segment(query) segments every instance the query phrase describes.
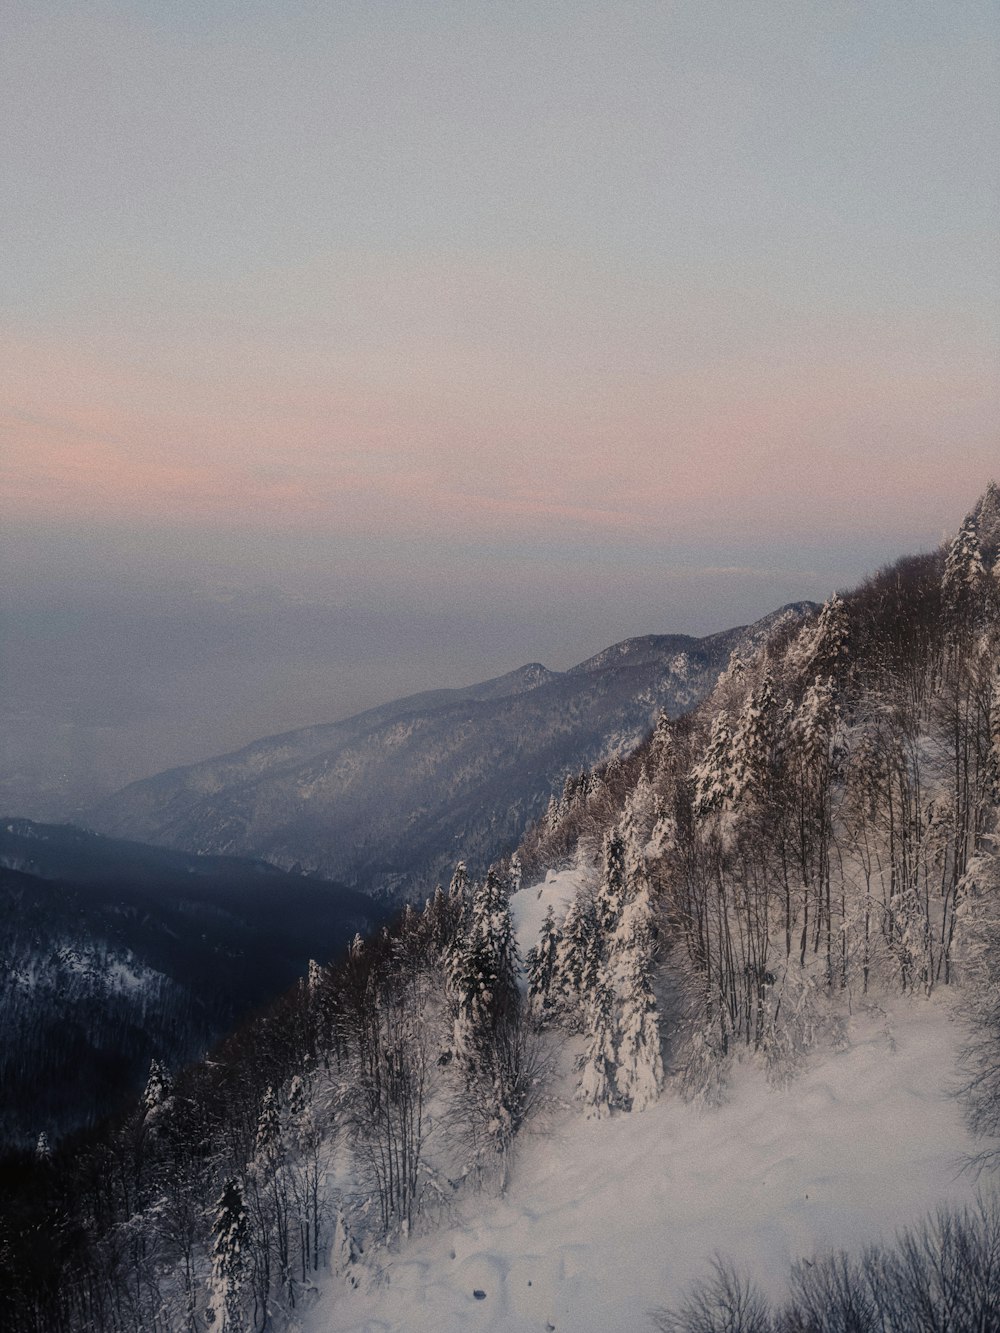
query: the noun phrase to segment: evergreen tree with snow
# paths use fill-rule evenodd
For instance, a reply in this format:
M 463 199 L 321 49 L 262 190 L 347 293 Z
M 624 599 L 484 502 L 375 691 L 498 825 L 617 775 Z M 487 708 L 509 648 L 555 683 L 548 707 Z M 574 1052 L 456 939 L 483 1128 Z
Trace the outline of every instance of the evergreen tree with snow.
M 549 799 L 545 817 L 545 827 L 548 833 L 554 833 L 559 826 L 561 819 L 561 812 L 556 798 L 553 794 Z
M 846 677 L 850 655 L 850 632 L 847 608 L 842 597 L 836 592 L 823 606 L 815 622 L 804 626 L 788 648 L 785 657 L 785 665 L 793 678 L 800 680 L 828 677 L 839 687 Z
M 448 902 L 450 922 L 453 931 L 459 934 L 466 919 L 469 906 L 469 878 L 466 863 L 460 860 L 456 866 L 449 885 L 448 896 Z
M 740 713 L 732 738 L 730 749 L 731 799 L 736 807 L 750 800 L 759 801 L 765 798 L 769 789 L 772 772 L 771 768 L 776 724 L 776 704 L 771 676 L 768 671 L 759 686 L 751 691 Z
M 147 1113 L 153 1111 L 164 1103 L 170 1094 L 171 1084 L 166 1070 L 155 1058 L 151 1062 L 146 1084 L 141 1100 L 143 1111 Z
M 433 896 L 427 900 L 423 915 L 424 930 L 434 950 L 439 954 L 445 949 L 450 935 L 450 913 L 447 899 L 442 887 L 439 883 L 435 888 Z
M 602 874 L 596 899 L 597 919 L 599 928 L 606 941 L 617 927 L 624 902 L 627 878 L 625 841 L 620 827 L 616 826 L 605 835 L 602 852 Z
M 809 675 L 833 678 L 838 684 L 843 678 L 849 661 L 850 641 L 849 620 L 846 605 L 839 593 L 835 593 L 823 606 L 818 619 Z
M 456 1002 L 455 1043 L 459 1051 L 471 1057 L 477 1048 L 516 1006 L 518 1001 L 517 980 L 518 961 L 509 906 L 500 876 L 492 866 L 485 879 L 474 894 L 464 937 L 459 940 L 452 960 L 450 982 Z
M 986 573 L 979 544 L 977 519 L 971 514 L 965 521 L 950 545 L 946 555 L 941 587 L 942 600 L 949 629 L 954 638 L 962 638 L 976 628 L 986 585 Z
M 669 715 L 662 710 L 658 716 L 650 747 L 650 762 L 654 782 L 658 784 L 659 780 L 669 769 L 673 760 L 675 749 L 672 724 Z
M 212 1230 L 212 1268 L 209 1310 L 209 1317 L 214 1333 L 242 1333 L 240 1314 L 241 1298 L 249 1267 L 249 1227 L 243 1192 L 237 1178 L 231 1177 L 227 1181 L 216 1204 Z
M 578 1093 L 586 1106 L 588 1117 L 605 1118 L 617 1103 L 614 997 L 611 986 L 602 968 L 602 975 L 588 998 L 586 1030 L 587 1043 L 582 1065 Z
M 511 856 L 509 866 L 509 895 L 512 897 L 521 890 L 523 879 L 523 868 L 520 856 L 516 851 Z
M 658 1009 L 652 982 L 654 939 L 654 919 L 647 877 L 642 876 L 636 881 L 623 910 L 619 926 L 610 945 L 618 1004 L 616 1035 L 615 1085 L 619 1101 L 627 1109 L 642 1111 L 655 1102 L 662 1087 L 664 1074 L 662 1060 Z
M 972 516 L 975 520 L 981 555 L 984 564 L 996 570 L 996 565 L 1000 543 L 1000 490 L 995 481 L 991 480 L 972 511 Z
M 708 744 L 702 757 L 692 771 L 694 790 L 694 813 L 699 820 L 704 820 L 714 813 L 723 813 L 731 808 L 734 790 L 731 763 L 732 733 L 727 713 L 723 710 L 713 716 Z
M 35 1148 L 35 1157 L 38 1162 L 46 1163 L 50 1161 L 52 1156 L 51 1149 L 47 1135 L 45 1131 L 41 1131 L 38 1136 Z
M 272 1169 L 277 1159 L 281 1133 L 281 1126 L 278 1102 L 273 1086 L 268 1086 L 263 1096 L 255 1140 L 255 1160 L 264 1166 Z
M 815 780 L 825 773 L 831 759 L 831 747 L 836 721 L 836 705 L 832 680 L 816 679 L 806 690 L 801 703 L 789 721 L 788 729 L 802 759 L 806 772 Z
M 595 907 L 593 901 L 578 894 L 570 903 L 559 929 L 560 938 L 557 944 L 553 979 L 550 991 L 556 1006 L 563 1011 L 573 1027 L 581 1020 L 586 1007 L 586 996 L 596 983 L 600 957 L 598 940 L 599 936 Z
M 537 1021 L 544 1024 L 556 1008 L 556 981 L 560 947 L 562 935 L 555 921 L 553 910 L 550 904 L 541 928 L 538 944 L 530 950 L 526 962 L 527 988 L 529 1003 Z

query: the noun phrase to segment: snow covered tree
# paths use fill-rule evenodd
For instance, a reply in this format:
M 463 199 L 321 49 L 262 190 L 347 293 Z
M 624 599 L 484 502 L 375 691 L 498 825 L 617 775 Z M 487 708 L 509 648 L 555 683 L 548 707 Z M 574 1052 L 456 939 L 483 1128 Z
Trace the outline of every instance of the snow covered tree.
M 652 982 L 654 939 L 654 920 L 647 879 L 643 876 L 636 883 L 624 907 L 619 925 L 610 946 L 618 1006 L 614 1079 L 618 1098 L 626 1109 L 642 1111 L 655 1102 L 662 1087 L 664 1074 L 661 1050 L 658 1008 Z
M 277 1098 L 273 1086 L 268 1086 L 263 1096 L 255 1139 L 254 1153 L 256 1161 L 272 1169 L 276 1160 L 281 1134 L 281 1124 Z
M 662 775 L 670 769 L 675 753 L 675 745 L 671 720 L 666 712 L 662 711 L 658 716 L 650 747 L 650 764 L 653 777 L 654 786 L 659 786 Z
M 836 592 L 824 605 L 818 618 L 817 631 L 810 668 L 813 676 L 832 677 L 839 684 L 842 680 L 849 660 L 850 644 L 849 620 L 845 601 Z
M 942 594 L 946 606 L 951 607 L 961 600 L 968 590 L 979 585 L 985 573 L 978 537 L 978 525 L 974 516 L 968 516 L 950 544 L 946 555 L 942 581 Z
M 736 805 L 749 801 L 762 801 L 768 793 L 772 774 L 772 751 L 775 737 L 776 703 L 770 673 L 766 673 L 759 687 L 751 691 L 739 716 L 729 749 L 732 801 Z
M 472 899 L 465 936 L 455 951 L 449 980 L 455 1009 L 454 1047 L 463 1081 L 458 1096 L 476 1169 L 497 1166 L 501 1190 L 506 1180 L 514 1139 L 529 1109 L 536 1077 L 532 1047 L 522 1015 L 521 998 L 517 983 L 518 959 L 504 877 L 492 867 Z
M 237 1178 L 229 1177 L 216 1204 L 212 1230 L 212 1268 L 209 1309 L 209 1320 L 213 1327 L 213 1333 L 242 1333 L 241 1307 L 243 1291 L 248 1273 L 250 1233 L 242 1188 Z
M 467 868 L 465 861 L 461 861 L 456 864 L 449 887 L 448 896 L 449 903 L 456 912 L 460 914 L 465 908 L 468 891 L 469 880 Z
M 543 1024 L 550 1018 L 556 1006 L 557 999 L 555 982 L 562 934 L 555 921 L 553 910 L 550 904 L 540 931 L 538 943 L 530 952 L 526 961 L 527 989 L 529 1003 L 536 1021 Z
M 547 832 L 554 833 L 559 826 L 561 818 L 561 814 L 558 801 L 553 794 L 549 799 L 544 821 Z
M 151 1062 L 147 1080 L 141 1101 L 142 1108 L 147 1112 L 153 1111 L 165 1102 L 170 1094 L 171 1086 L 169 1077 L 165 1069 L 155 1058 Z
M 570 1027 L 576 1027 L 582 1020 L 586 1005 L 586 995 L 596 981 L 596 968 L 599 957 L 597 919 L 593 901 L 581 894 L 570 902 L 560 927 L 550 994 L 555 1007 L 559 1009 Z
M 512 897 L 521 890 L 523 879 L 523 869 L 521 859 L 516 850 L 511 856 L 509 866 L 509 895 Z
M 850 654 L 850 628 L 846 604 L 840 594 L 834 594 L 823 606 L 815 622 L 804 625 L 785 653 L 785 667 L 793 679 L 808 680 L 818 677 L 831 677 L 838 686 L 845 680 Z
M 598 926 L 605 938 L 609 938 L 617 927 L 625 897 L 627 877 L 625 842 L 620 827 L 615 827 L 604 836 L 601 879 L 596 898 L 596 906 Z
M 995 568 L 1000 546 L 1000 490 L 995 481 L 991 480 L 973 510 L 983 563 Z
M 586 1107 L 588 1116 L 601 1119 L 608 1115 L 617 1103 L 615 1076 L 616 1066 L 614 995 L 607 978 L 603 975 L 589 997 L 587 1017 L 587 1044 L 582 1066 L 578 1092 Z
M 941 585 L 941 592 L 947 627 L 954 645 L 967 641 L 978 627 L 983 607 L 987 582 L 986 573 L 979 544 L 976 518 L 970 515 L 950 545 L 946 556 Z
M 456 1004 L 455 1043 L 457 1051 L 472 1055 L 511 1010 L 517 1007 L 517 955 L 509 906 L 499 874 L 492 867 L 473 897 L 464 939 L 459 940 L 452 962 L 450 982 Z
M 52 1156 L 51 1149 L 47 1135 L 45 1131 L 41 1131 L 38 1136 L 35 1148 L 35 1157 L 38 1162 L 46 1162 L 50 1161 Z
M 734 790 L 731 762 L 732 733 L 728 716 L 725 711 L 720 711 L 712 719 L 710 735 L 704 755 L 694 768 L 692 774 L 694 785 L 694 814 L 700 820 L 704 820 L 713 813 L 724 813 L 731 808 Z

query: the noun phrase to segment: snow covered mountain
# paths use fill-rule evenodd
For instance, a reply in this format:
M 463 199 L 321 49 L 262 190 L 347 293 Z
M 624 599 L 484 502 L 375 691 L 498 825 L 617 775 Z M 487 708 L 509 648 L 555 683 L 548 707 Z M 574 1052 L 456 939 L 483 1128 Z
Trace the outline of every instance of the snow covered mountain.
M 675 717 L 707 695 L 735 649 L 750 654 L 784 618 L 799 617 L 816 608 L 809 602 L 788 605 L 755 623 L 699 639 L 677 634 L 626 639 L 561 674 L 536 663 L 475 686 L 417 694 L 342 721 L 262 739 L 237 752 L 133 783 L 91 812 L 90 824 L 103 832 L 196 852 L 260 857 L 281 867 L 329 876 L 369 893 L 399 899 L 422 896 L 435 879 L 447 879 L 459 855 L 477 872 L 511 848 L 568 775 L 632 748 L 647 733 L 661 710 Z

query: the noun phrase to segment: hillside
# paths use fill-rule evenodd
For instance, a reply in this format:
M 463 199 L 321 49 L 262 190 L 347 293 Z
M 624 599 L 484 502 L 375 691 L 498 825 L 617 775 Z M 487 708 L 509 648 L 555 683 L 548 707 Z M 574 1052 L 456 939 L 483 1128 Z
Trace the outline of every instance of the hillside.
M 574 1075 L 568 1058 L 553 1083 L 551 1108 L 524 1137 L 503 1198 L 476 1196 L 443 1215 L 437 1228 L 378 1260 L 379 1274 L 357 1288 L 335 1274 L 324 1279 L 317 1307 L 301 1324 L 306 1333 L 463 1333 L 477 1329 L 504 1333 L 652 1331 L 651 1310 L 676 1302 L 707 1270 L 708 1259 L 717 1251 L 737 1258 L 774 1301 L 785 1297 L 790 1263 L 829 1249 L 891 1240 L 895 1228 L 941 1206 L 974 1204 L 977 1186 L 973 1173 L 957 1173 L 963 1156 L 977 1149 L 950 1089 L 955 1077 L 956 1013 L 948 1001 L 900 1000 L 887 1007 L 858 1005 L 835 1049 L 822 1043 L 798 1079 L 786 1087 L 770 1085 L 763 1071 L 748 1064 L 736 1070 L 725 1106 L 706 1108 L 669 1093 L 643 1115 L 588 1121 L 574 1105 Z M 562 910 L 580 888 L 580 871 L 569 871 L 514 895 L 511 906 L 523 953 L 534 943 L 547 906 Z
M 663 709 L 674 717 L 706 696 L 734 650 L 751 653 L 778 623 L 811 611 L 812 603 L 795 603 L 754 624 L 700 639 L 674 635 L 626 639 L 562 674 L 535 663 L 472 687 L 414 695 L 340 722 L 263 739 L 237 752 L 131 784 L 92 812 L 89 823 L 102 832 L 196 852 L 261 857 L 274 864 L 332 877 L 369 893 L 419 898 L 435 880 L 449 877 L 458 852 L 476 873 L 510 849 L 567 776 L 637 744 Z
M 202 1055 L 211 1043 L 305 974 L 310 957 L 325 962 L 341 953 L 357 930 L 371 930 L 378 918 L 369 901 L 338 884 L 288 875 L 260 862 L 196 856 L 101 837 L 72 828 L 19 820 L 0 823 L 0 1084 L 4 1091 L 0 1123 L 0 1146 L 33 1143 L 43 1129 L 51 1140 L 96 1120 L 142 1088 L 152 1057 L 174 1067 Z

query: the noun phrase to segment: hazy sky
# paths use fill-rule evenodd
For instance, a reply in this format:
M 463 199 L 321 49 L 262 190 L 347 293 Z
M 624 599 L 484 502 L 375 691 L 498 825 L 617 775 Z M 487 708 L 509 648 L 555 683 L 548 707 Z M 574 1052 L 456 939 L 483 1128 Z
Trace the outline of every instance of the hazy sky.
M 207 0 L 71 4 L 7 0 L 0 46 L 0 421 L 4 476 L 4 690 L 25 791 L 68 763 L 105 784 L 300 722 L 327 719 L 432 682 L 459 684 L 537 658 L 562 667 L 629 633 L 721 629 L 795 597 L 821 597 L 899 552 L 930 546 L 959 521 L 998 466 L 1000 259 L 1000 12 L 994 0 L 660 0 L 656 3 Z

